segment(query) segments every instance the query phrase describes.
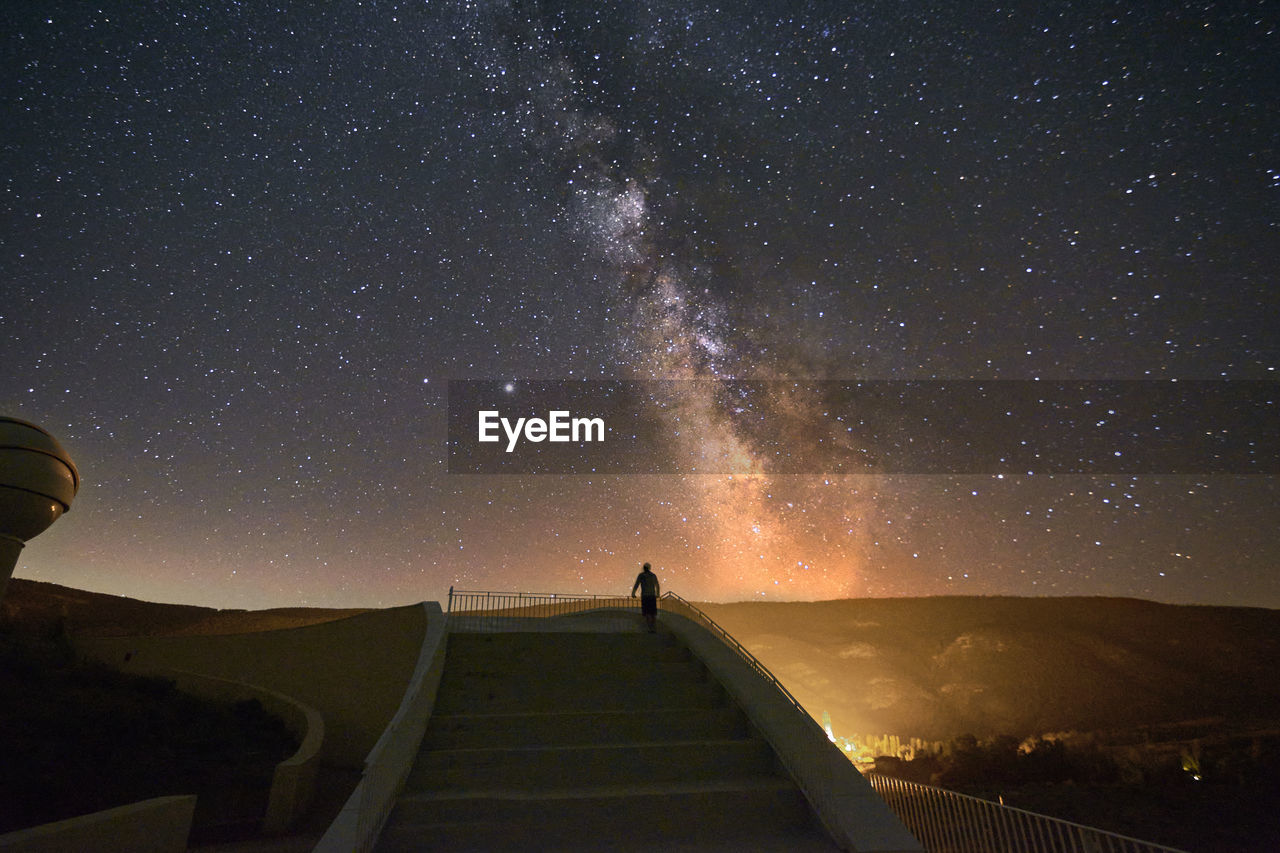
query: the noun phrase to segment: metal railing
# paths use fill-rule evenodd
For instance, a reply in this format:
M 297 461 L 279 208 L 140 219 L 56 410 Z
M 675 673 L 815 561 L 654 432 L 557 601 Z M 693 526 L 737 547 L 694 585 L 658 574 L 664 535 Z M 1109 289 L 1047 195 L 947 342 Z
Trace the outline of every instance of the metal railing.
M 944 789 L 872 773 L 865 776 L 892 810 L 931 853 L 1004 853 L 1008 851 L 1035 851 L 1039 853 L 1183 853 L 1177 849 L 1026 811 Z
M 476 591 L 456 590 L 450 587 L 447 609 L 449 632 L 486 632 L 536 630 L 540 620 L 603 608 L 638 609 L 639 600 L 628 596 L 576 594 Z
M 756 720 L 761 733 L 770 743 L 778 759 L 809 801 L 815 813 L 833 839 L 843 844 L 854 841 L 861 826 L 854 829 L 851 836 L 846 807 L 850 781 L 859 777 L 858 771 L 831 742 L 823 728 L 770 670 L 736 639 L 698 607 L 672 592 L 663 596 L 663 608 L 684 617 L 703 629 L 732 655 L 747 665 L 764 684 L 764 689 L 782 700 L 776 710 L 766 712 L 766 719 Z M 772 704 L 754 702 L 749 694 L 739 697 L 748 716 L 753 717 L 753 709 L 747 705 Z M 895 849 L 921 849 L 913 845 Z M 775 722 L 788 717 L 780 728 Z M 859 845 L 844 849 L 861 849 Z
M 662 598 L 665 608 L 680 613 L 708 630 L 746 662 L 760 675 L 772 684 L 804 717 L 822 737 L 823 741 L 827 741 L 826 733 L 801 704 L 764 664 L 760 661 L 735 638 L 697 607 L 674 593 L 668 592 Z

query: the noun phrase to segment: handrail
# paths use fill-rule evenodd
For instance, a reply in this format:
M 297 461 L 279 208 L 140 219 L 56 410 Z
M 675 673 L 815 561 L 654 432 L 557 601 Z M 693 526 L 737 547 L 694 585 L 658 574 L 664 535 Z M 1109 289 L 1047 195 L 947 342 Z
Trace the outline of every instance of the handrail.
M 451 587 L 446 611 L 449 631 L 485 631 L 526 630 L 538 620 L 579 612 L 590 609 L 636 607 L 636 600 L 627 596 L 586 594 L 539 593 L 456 590 Z
M 797 700 L 759 660 L 696 606 L 672 594 L 665 603 L 665 624 L 705 666 L 746 716 L 757 734 L 771 746 L 778 761 L 809 803 L 816 818 L 840 849 L 924 853 L 924 848 Z
M 664 601 L 677 603 L 678 608 L 688 611 L 687 615 L 692 614 L 693 620 L 709 630 L 747 662 L 755 670 L 768 681 L 807 719 L 821 731 L 821 727 L 803 706 L 770 670 L 737 640 L 703 611 L 675 593 L 667 592 L 662 597 Z
M 1093 853 L 1185 853 L 1177 849 L 943 789 L 870 772 L 865 776 L 898 817 L 930 850 L 960 853 L 994 853 L 1007 850 L 1033 850 L 1039 853 L 1067 853 L 1072 850 Z

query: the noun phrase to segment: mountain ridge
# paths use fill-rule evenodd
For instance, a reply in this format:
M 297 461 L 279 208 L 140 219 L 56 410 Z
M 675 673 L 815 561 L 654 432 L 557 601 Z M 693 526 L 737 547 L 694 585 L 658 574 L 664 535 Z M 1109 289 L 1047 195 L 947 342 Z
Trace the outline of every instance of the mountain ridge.
M 1280 725 L 1280 611 L 1266 608 L 1168 604 L 1127 597 L 948 596 L 789 602 L 697 603 L 771 670 L 816 719 L 829 712 L 836 734 L 949 740 L 967 733 L 984 739 L 1007 733 L 1023 737 L 1066 731 L 1118 731 L 1210 720 L 1227 731 Z M 214 635 L 298 627 L 362 613 L 368 609 L 294 608 L 235 610 L 151 602 L 14 577 L 0 609 L 5 619 L 81 635 L 108 636 Z
M 0 607 L 0 617 L 29 626 L 88 636 L 153 636 L 210 635 L 253 632 L 305 626 L 368 612 L 369 608 L 342 609 L 297 607 L 256 610 L 231 609 L 153 602 L 105 593 L 91 592 L 48 582 L 12 577 Z
M 1280 718 L 1280 688 L 1272 682 L 1280 662 L 1280 611 L 1258 608 L 1163 604 L 1135 598 L 958 596 L 903 599 L 851 599 L 820 602 L 709 604 L 700 606 L 767 666 L 814 716 L 830 712 L 836 733 L 891 734 L 943 741 L 968 733 L 979 737 L 1125 729 L 1210 718 L 1232 727 L 1268 726 Z

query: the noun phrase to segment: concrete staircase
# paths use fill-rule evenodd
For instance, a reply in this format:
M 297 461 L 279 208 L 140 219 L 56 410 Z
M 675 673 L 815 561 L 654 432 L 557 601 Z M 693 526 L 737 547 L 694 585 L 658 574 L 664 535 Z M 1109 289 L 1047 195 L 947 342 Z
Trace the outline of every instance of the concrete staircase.
M 801 792 L 781 770 L 769 744 L 752 734 L 744 715 L 728 703 L 724 691 L 689 653 L 666 632 L 621 631 L 593 632 L 452 633 L 435 709 L 414 767 L 379 841 L 378 851 L 442 850 L 459 851 L 641 850 L 826 851 L 838 849 L 820 828 Z

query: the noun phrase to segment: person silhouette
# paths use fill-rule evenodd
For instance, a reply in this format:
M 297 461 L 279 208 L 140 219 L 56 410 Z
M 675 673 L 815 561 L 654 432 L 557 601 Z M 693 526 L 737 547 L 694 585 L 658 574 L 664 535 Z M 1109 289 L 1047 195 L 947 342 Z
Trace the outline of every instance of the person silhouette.
M 660 585 L 657 576 L 652 572 L 650 564 L 646 561 L 636 579 L 631 592 L 631 597 L 635 598 L 637 589 L 641 591 L 641 611 L 650 633 L 656 632 L 657 599 L 660 593 Z

